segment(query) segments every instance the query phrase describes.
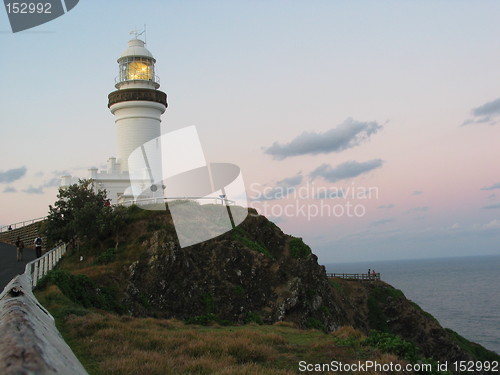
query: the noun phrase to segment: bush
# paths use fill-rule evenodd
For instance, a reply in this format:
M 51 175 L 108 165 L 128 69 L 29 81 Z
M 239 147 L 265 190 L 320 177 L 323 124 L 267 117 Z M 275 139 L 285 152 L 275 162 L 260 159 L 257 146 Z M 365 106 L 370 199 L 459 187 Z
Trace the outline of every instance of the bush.
M 254 312 L 248 312 L 245 317 L 244 321 L 246 324 L 251 323 L 253 322 L 258 324 L 261 325 L 263 324 L 263 320 L 262 320 L 261 316 Z
M 54 284 L 60 289 L 62 293 L 72 301 L 86 308 L 91 307 L 99 308 L 105 310 L 120 313 L 124 313 L 123 308 L 119 303 L 115 292 L 109 288 L 103 287 L 99 287 L 92 279 L 85 275 L 74 275 L 62 270 L 53 270 L 48 274 L 44 283 L 48 282 Z
M 113 262 L 116 258 L 116 250 L 113 248 L 109 248 L 100 254 L 97 258 L 95 262 L 97 264 L 107 264 Z
M 272 255 L 266 247 L 260 243 L 250 238 L 250 237 L 246 231 L 240 227 L 233 228 L 232 235 L 233 239 L 241 243 L 245 246 L 250 249 L 261 253 L 270 258 L 272 258 Z
M 380 350 L 398 355 L 400 357 L 410 361 L 415 361 L 418 357 L 419 350 L 416 344 L 410 342 L 403 339 L 399 336 L 385 332 L 375 331 L 377 330 L 372 330 L 369 337 L 365 339 L 364 344 L 367 345 L 379 348 Z
M 305 258 L 312 253 L 310 247 L 303 242 L 302 238 L 298 238 L 292 237 L 289 240 L 289 245 L 290 255 L 294 258 L 298 259 Z
M 310 329 L 315 329 L 320 330 L 325 332 L 327 331 L 325 326 L 322 322 L 315 318 L 309 317 L 311 318 L 308 318 L 305 324 L 306 327 Z

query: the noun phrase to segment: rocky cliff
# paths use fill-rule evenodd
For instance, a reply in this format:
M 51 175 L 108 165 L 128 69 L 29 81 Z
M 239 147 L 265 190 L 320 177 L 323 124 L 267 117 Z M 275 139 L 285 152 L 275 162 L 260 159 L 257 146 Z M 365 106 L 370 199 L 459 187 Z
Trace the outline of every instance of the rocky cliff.
M 323 267 L 318 265 L 317 258 L 302 240 L 285 234 L 274 224 L 252 210 L 250 216 L 236 229 L 226 234 L 200 244 L 181 249 L 175 239 L 168 214 L 164 215 L 166 226 L 155 231 L 146 239 L 138 245 L 144 255 L 130 265 L 128 269 L 125 303 L 132 315 L 152 315 L 162 317 L 176 317 L 182 319 L 215 319 L 242 323 L 250 321 L 269 323 L 285 320 L 294 322 L 302 326 L 319 328 L 332 331 L 345 321 L 343 313 L 331 297 L 330 286 Z

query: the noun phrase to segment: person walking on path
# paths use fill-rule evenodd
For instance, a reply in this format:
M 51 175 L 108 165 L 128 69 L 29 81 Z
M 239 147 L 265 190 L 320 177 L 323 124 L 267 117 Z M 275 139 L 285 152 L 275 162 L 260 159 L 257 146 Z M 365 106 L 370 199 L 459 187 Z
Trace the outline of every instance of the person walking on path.
M 16 242 L 15 241 L 16 248 L 17 260 L 18 262 L 23 260 L 23 250 L 25 246 L 23 241 L 21 240 L 19 236 L 18 235 Z
M 38 234 L 34 241 L 36 253 L 36 257 L 38 258 L 41 257 L 42 253 L 42 249 L 43 241 L 42 239 Z

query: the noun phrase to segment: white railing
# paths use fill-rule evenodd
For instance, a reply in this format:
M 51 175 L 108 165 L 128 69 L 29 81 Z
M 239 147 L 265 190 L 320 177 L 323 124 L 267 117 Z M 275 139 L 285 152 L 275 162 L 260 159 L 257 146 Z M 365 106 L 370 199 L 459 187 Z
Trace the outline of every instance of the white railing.
M 45 217 L 42 217 L 25 221 L 23 221 L 7 225 L 1 226 L 0 229 L 0 233 L 5 232 L 9 230 L 9 228 L 14 229 L 20 228 L 30 224 L 44 220 L 47 217 L 43 216 Z
M 34 260 L 26 265 L 25 274 L 30 277 L 32 288 L 36 287 L 38 281 L 50 271 L 58 262 L 61 258 L 66 252 L 66 244 L 61 244 L 48 252 L 41 257 Z
M 25 269 L 25 273 L 17 276 L 8 284 L 0 295 L 0 329 L 2 341 L 5 345 L 0 345 L 0 374 L 5 375 L 29 374 L 48 375 L 58 374 L 89 375 L 86 371 L 58 331 L 54 323 L 54 319 L 46 309 L 42 307 L 33 294 L 32 289 L 44 275 L 48 273 L 57 263 L 66 251 L 66 245 L 62 244 L 51 250 L 41 257 L 27 264 Z
M 119 206 L 124 206 L 126 207 L 134 205 L 140 205 L 155 204 L 164 203 L 170 201 L 194 201 L 203 200 L 209 203 L 217 204 L 234 205 L 235 201 L 226 198 L 216 197 L 187 197 L 162 197 L 144 198 L 124 201 L 118 203 L 114 205 Z

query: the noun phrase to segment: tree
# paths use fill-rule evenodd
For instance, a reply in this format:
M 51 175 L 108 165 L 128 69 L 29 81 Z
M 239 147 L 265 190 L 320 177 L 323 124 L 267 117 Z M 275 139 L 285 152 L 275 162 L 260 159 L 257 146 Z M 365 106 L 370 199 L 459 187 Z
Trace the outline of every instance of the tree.
M 94 186 L 94 181 L 90 179 L 86 180 L 79 180 L 79 183 L 64 187 L 59 188 L 58 199 L 54 204 L 49 206 L 49 213 L 45 225 L 44 231 L 48 240 L 55 243 L 60 241 L 67 242 L 76 239 L 85 243 L 94 244 L 109 235 L 114 231 L 117 226 L 112 207 L 106 204 L 107 200 L 105 190 L 96 190 Z

